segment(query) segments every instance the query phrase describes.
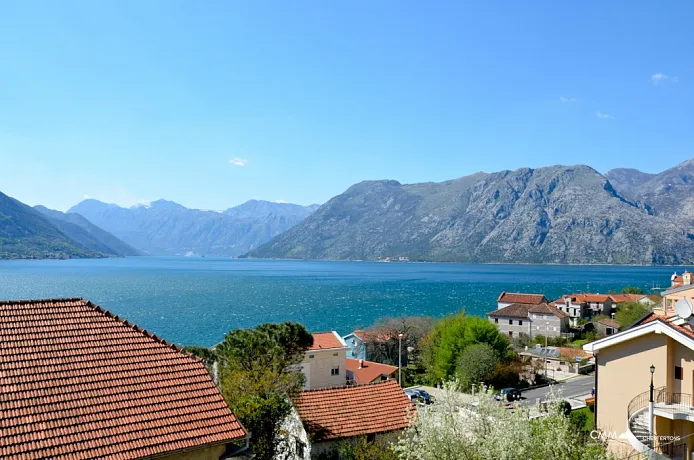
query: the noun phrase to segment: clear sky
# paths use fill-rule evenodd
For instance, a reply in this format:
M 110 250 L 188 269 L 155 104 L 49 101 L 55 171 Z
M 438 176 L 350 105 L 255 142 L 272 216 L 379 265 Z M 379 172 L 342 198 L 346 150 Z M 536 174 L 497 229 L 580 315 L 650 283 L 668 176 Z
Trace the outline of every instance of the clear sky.
M 429 1 L 140 1 L 0 1 L 0 190 L 25 202 L 65 210 L 87 196 L 124 205 L 164 198 L 201 209 L 224 209 L 252 198 L 309 204 L 323 202 L 360 180 L 392 178 L 405 183 L 446 180 L 478 172 L 562 164 L 588 164 L 602 172 L 622 165 L 656 173 L 694 156 L 694 3 L 690 1 Z

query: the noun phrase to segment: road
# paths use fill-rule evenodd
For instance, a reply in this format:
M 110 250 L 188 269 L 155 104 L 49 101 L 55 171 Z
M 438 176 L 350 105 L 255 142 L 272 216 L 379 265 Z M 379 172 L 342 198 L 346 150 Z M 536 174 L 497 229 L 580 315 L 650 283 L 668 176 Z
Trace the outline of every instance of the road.
M 568 398 L 590 394 L 595 384 L 595 376 L 582 376 L 573 378 L 565 382 L 560 382 L 552 386 L 556 389 L 561 391 L 563 397 Z M 539 397 L 541 401 L 545 399 L 550 390 L 550 387 L 542 387 L 534 389 L 522 391 L 522 403 L 534 404 Z

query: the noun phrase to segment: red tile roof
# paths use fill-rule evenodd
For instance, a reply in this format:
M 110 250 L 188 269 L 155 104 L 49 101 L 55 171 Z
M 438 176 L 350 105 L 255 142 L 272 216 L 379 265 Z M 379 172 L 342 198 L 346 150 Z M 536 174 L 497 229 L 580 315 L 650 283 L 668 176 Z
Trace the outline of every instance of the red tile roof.
M 355 380 L 357 384 L 363 384 L 370 383 L 384 375 L 389 376 L 397 371 L 399 367 L 363 360 L 360 369 L 360 360 L 351 358 L 347 358 L 346 370 L 353 372 Z
M 302 391 L 294 400 L 297 411 L 314 440 L 320 441 L 401 430 L 407 427 L 415 412 L 415 408 L 395 380 L 388 380 L 380 383 Z
M 572 302 L 581 303 L 604 303 L 609 300 L 611 300 L 610 295 L 596 294 L 586 294 L 583 293 L 579 294 L 565 295 L 560 299 L 554 302 L 563 302 L 565 298 L 570 298 Z
M 621 327 L 619 323 L 616 321 L 610 318 L 601 318 L 603 319 L 598 319 L 597 322 L 604 325 L 615 329 L 619 329 Z
M 583 359 L 587 359 L 592 357 L 592 354 L 586 352 L 581 348 L 561 347 L 555 349 L 558 349 L 560 353 L 560 357 L 569 359 L 574 362 L 577 356 Z
M 636 302 L 647 296 L 640 294 L 611 294 L 610 297 L 614 303 L 632 302 Z
M 246 432 L 229 408 L 201 362 L 181 352 L 178 348 L 82 299 L 48 299 L 27 301 L 0 301 L 0 459 L 132 459 L 226 443 L 243 438 Z
M 532 305 L 526 304 L 512 304 L 507 306 L 489 313 L 488 316 L 493 317 L 501 317 L 524 318 L 528 318 L 528 312 Z
M 314 342 L 312 346 L 307 349 L 311 350 L 330 349 L 338 348 L 342 348 L 346 347 L 346 346 L 337 335 L 336 333 L 332 332 L 320 332 L 316 333 L 312 333 Z
M 556 306 L 552 306 L 545 303 L 541 304 L 530 307 L 528 311 L 531 313 L 546 314 L 551 314 L 559 318 L 564 318 L 568 316 L 567 314 L 559 310 Z
M 507 292 L 502 292 L 499 297 L 497 301 L 506 303 L 529 304 L 533 305 L 548 302 L 544 295 L 540 294 L 511 293 Z

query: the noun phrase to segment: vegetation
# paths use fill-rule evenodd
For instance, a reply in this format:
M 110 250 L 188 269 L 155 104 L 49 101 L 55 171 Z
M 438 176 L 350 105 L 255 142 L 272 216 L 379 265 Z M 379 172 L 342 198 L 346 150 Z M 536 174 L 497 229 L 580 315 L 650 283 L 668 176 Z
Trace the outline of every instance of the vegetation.
M 222 393 L 233 412 L 247 429 L 252 433 L 251 446 L 258 459 L 273 459 L 279 454 L 278 450 L 281 423 L 291 412 L 290 397 L 303 386 L 304 376 L 296 367 L 302 360 L 306 349 L 313 344 L 312 335 L 300 324 L 287 322 L 280 324 L 263 324 L 254 329 L 239 329 L 229 332 L 222 343 L 217 346 L 215 354 L 220 366 L 220 380 Z
M 366 330 L 364 336 L 364 345 L 367 359 L 385 364 L 398 365 L 400 346 L 398 334 L 402 334 L 402 355 L 403 365 L 415 363 L 419 360 L 420 348 L 420 341 L 431 332 L 435 319 L 425 316 L 402 316 L 394 318 L 390 317 L 381 318 Z
M 626 286 L 628 287 L 623 288 L 621 292 L 623 294 L 637 294 L 642 295 L 643 293 L 643 289 L 631 286 Z
M 508 339 L 503 335 L 499 333 L 495 325 L 483 318 L 465 315 L 464 310 L 458 313 L 446 316 L 436 324 L 429 335 L 422 340 L 422 358 L 427 377 L 431 383 L 451 380 L 454 376 L 459 359 L 467 347 L 477 344 L 484 343 L 490 347 L 503 359 L 507 357 L 509 345 Z
M 338 443 L 333 449 L 318 456 L 318 460 L 397 460 L 398 456 L 393 450 L 389 449 L 386 443 L 382 443 L 377 441 L 371 442 L 362 436 L 355 439 L 347 440 Z
M 582 431 L 585 433 L 590 433 L 590 431 L 594 429 L 594 414 L 590 408 L 591 407 L 586 407 L 579 409 L 575 410 L 570 413 L 570 418 L 572 423 L 577 431 Z
M 456 370 L 456 376 L 460 391 L 466 391 L 470 389 L 472 385 L 482 383 L 489 384 L 492 376 L 500 361 L 498 353 L 492 347 L 486 343 L 477 343 L 464 349 L 459 358 Z
M 642 304 L 638 302 L 621 303 L 615 314 L 615 320 L 623 329 L 631 325 L 650 311 L 650 306 Z
M 545 416 L 530 419 L 530 409 L 518 406 L 512 412 L 494 400 L 490 390 L 480 392 L 477 406 L 474 410 L 466 407 L 464 394 L 451 390 L 454 385 L 447 385 L 436 404 L 427 410 L 418 412 L 417 424 L 409 428 L 393 448 L 403 460 L 419 460 L 424 459 L 453 460 L 462 459 L 489 460 L 521 458 L 525 459 L 596 460 L 609 458 L 604 445 L 581 436 L 571 418 L 566 416 L 556 395 L 550 395 Z

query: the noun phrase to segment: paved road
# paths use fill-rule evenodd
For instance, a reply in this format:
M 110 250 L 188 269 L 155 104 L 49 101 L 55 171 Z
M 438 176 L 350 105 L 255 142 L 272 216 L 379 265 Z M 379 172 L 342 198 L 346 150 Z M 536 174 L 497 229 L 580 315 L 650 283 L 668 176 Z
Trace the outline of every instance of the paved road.
M 563 397 L 568 398 L 590 394 L 595 384 L 594 376 L 583 376 L 573 378 L 565 382 L 560 382 L 553 386 L 561 392 Z M 545 399 L 550 390 L 550 387 L 543 387 L 524 391 L 522 393 L 523 400 L 520 402 L 525 403 L 534 404 L 539 397 L 541 401 Z

